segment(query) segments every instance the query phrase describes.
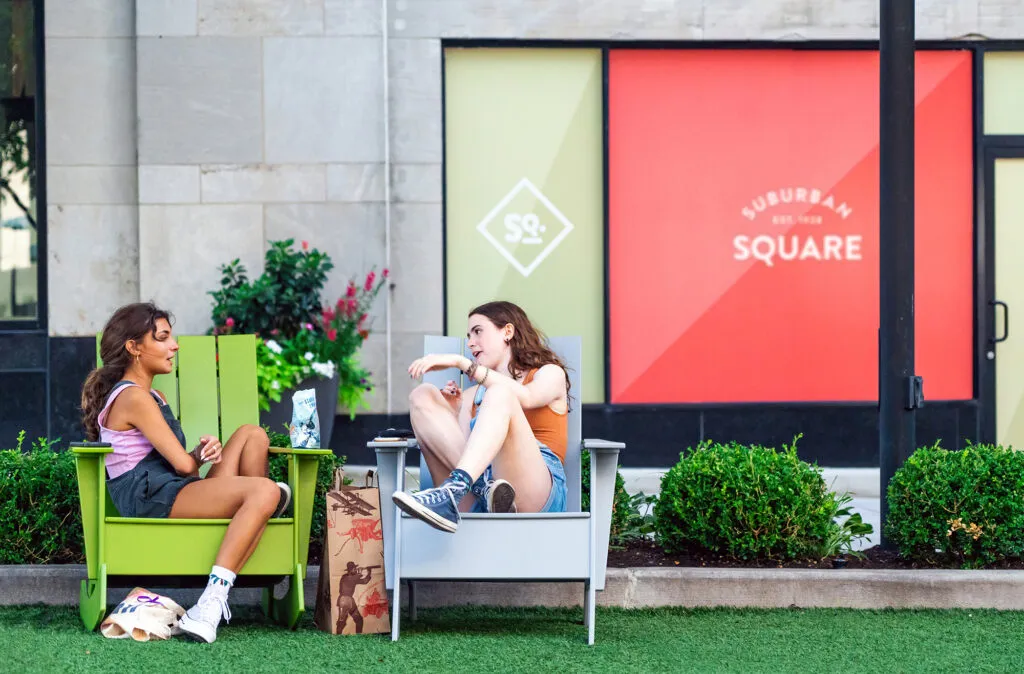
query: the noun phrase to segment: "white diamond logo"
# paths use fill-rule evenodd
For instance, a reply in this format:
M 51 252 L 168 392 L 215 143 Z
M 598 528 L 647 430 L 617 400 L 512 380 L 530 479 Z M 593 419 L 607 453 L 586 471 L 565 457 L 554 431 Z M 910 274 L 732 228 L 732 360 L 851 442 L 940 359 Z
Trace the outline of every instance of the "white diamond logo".
M 534 184 L 524 177 L 513 188 L 485 217 L 477 226 L 477 230 L 489 241 L 506 260 L 525 277 L 529 276 L 575 227 Z

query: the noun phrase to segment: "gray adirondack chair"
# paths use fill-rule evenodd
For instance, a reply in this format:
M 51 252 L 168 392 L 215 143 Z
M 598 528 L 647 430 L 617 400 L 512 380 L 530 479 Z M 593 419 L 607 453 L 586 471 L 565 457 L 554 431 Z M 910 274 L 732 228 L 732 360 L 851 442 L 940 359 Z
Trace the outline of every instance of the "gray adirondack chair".
M 386 587 L 392 591 L 392 641 L 399 638 L 402 581 L 408 581 L 410 618 L 416 620 L 414 582 L 418 580 L 481 581 L 583 581 L 585 625 L 588 631 L 588 645 L 595 642 L 595 593 L 604 589 L 615 479 L 619 452 L 625 447 L 624 443 L 581 438 L 580 337 L 555 337 L 548 344 L 568 364 L 573 403 L 568 420 L 568 445 L 565 465 L 567 481 L 567 508 L 565 513 L 484 514 L 463 512 L 460 527 L 454 534 L 439 531 L 397 509 L 389 496 L 404 483 L 406 451 L 417 447 L 415 439 L 395 442 L 369 441 L 377 456 L 384 542 Z M 458 337 L 426 336 L 423 353 L 465 353 L 464 340 Z M 591 459 L 590 513 L 581 510 L 581 452 L 588 449 Z M 466 385 L 461 372 L 455 369 L 428 373 L 424 380 L 441 388 L 451 379 Z M 420 467 L 420 489 L 432 487 L 430 473 L 421 456 Z

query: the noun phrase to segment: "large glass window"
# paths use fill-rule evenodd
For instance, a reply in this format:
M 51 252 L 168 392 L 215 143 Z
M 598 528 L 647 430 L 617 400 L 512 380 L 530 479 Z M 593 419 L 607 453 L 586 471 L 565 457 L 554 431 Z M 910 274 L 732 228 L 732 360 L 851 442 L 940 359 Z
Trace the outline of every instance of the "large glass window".
M 868 401 L 877 400 L 879 281 L 879 97 L 877 52 L 782 50 L 613 50 L 609 66 L 609 243 L 611 402 L 662 403 L 824 401 Z M 971 54 L 962 51 L 918 52 L 916 69 L 916 362 L 930 400 L 972 398 L 973 260 Z
M 445 51 L 446 177 L 446 263 L 448 334 L 465 335 L 467 311 L 477 304 L 501 298 L 519 303 L 537 325 L 549 335 L 579 335 L 582 339 L 582 402 L 604 402 L 604 303 L 602 120 L 602 67 L 599 49 L 452 49 Z
M 39 158 L 36 139 L 37 53 L 36 36 L 41 27 L 36 25 L 37 9 L 33 0 L 0 0 L 0 321 L 35 322 L 40 315 L 39 220 L 37 213 L 37 168 Z
M 1024 135 L 1024 116 L 1021 112 L 1024 107 L 1024 52 L 986 52 L 983 58 L 984 78 L 984 130 L 985 134 L 1006 135 Z

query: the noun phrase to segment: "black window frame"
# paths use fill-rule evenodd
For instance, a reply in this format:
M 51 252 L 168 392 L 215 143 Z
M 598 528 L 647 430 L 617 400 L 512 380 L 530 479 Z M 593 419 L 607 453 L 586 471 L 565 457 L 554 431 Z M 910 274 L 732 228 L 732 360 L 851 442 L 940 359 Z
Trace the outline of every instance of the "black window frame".
M 33 105 L 35 152 L 32 160 L 35 170 L 35 191 L 37 242 L 37 311 L 34 319 L 0 319 L 0 334 L 48 334 L 48 264 L 46 166 L 45 51 L 45 35 L 44 0 L 34 0 L 33 5 L 33 57 L 35 61 L 35 82 L 36 88 Z

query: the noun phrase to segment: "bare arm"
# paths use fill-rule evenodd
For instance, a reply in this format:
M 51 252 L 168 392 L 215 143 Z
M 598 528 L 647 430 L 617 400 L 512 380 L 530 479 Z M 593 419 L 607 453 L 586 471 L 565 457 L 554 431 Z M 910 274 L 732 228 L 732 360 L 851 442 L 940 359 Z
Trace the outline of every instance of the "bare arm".
M 472 378 L 474 382 L 488 387 L 497 386 L 507 386 L 512 389 L 523 409 L 532 409 L 539 408 L 565 398 L 566 392 L 566 373 L 556 364 L 547 364 L 540 368 L 529 385 L 523 385 L 509 375 L 481 366 L 477 367 Z M 465 373 L 473 363 L 469 358 L 456 354 L 431 354 L 418 359 L 410 365 L 409 372 L 412 377 L 417 378 L 430 371 L 455 367 Z
M 488 388 L 498 386 L 510 388 L 519 401 L 523 409 L 534 409 L 543 407 L 564 399 L 566 394 L 566 379 L 564 370 L 556 364 L 546 364 L 539 369 L 529 384 L 524 385 L 509 375 L 479 365 L 473 375 L 473 381 L 484 383 Z M 471 361 L 463 357 L 465 369 L 469 368 Z
M 110 427 L 126 424 L 139 430 L 153 446 L 172 466 L 179 475 L 197 475 L 199 465 L 180 443 L 164 419 L 157 402 L 150 394 L 139 387 L 132 386 L 119 395 L 112 405 L 110 412 Z
M 478 386 L 472 386 L 463 391 L 462 402 L 458 418 L 459 425 L 463 433 L 464 437 L 468 437 L 470 430 L 470 422 L 472 418 L 472 407 L 474 399 Z

